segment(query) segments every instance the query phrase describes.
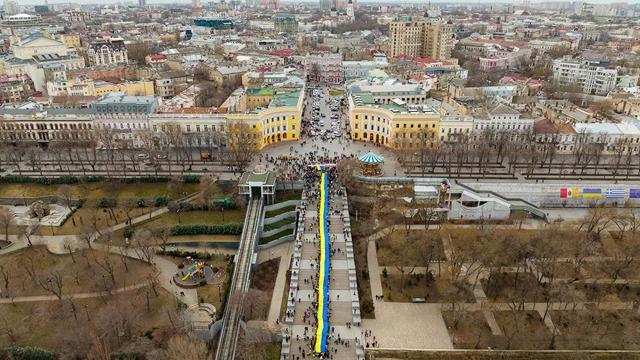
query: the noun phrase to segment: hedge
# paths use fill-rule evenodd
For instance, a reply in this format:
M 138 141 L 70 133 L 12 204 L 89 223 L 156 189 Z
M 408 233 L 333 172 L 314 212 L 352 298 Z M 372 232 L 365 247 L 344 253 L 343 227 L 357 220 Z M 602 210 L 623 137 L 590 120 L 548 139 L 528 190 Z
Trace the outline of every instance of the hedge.
M 172 250 L 169 250 L 165 251 L 159 251 L 158 254 L 176 257 L 185 257 L 183 258 L 190 257 L 195 258 L 201 260 L 210 260 L 212 257 L 212 255 L 208 253 L 202 253 L 194 251 Z
M 170 200 L 170 198 L 166 196 L 158 196 L 154 198 L 154 201 L 155 207 L 160 207 L 167 206 Z
M 117 200 L 115 197 L 109 196 L 108 197 L 104 197 L 99 200 L 98 205 L 99 208 L 115 208 L 117 205 Z
M 169 182 L 171 178 L 167 176 L 149 176 L 145 177 L 141 177 L 127 178 L 121 180 L 125 183 L 139 183 L 137 182 L 144 183 L 164 183 Z
M 99 182 L 104 180 L 104 176 L 83 176 L 79 177 L 73 176 L 65 176 L 48 178 L 46 177 L 34 177 L 24 176 L 8 175 L 0 178 L 0 183 L 32 184 L 48 185 L 71 184 L 86 183 L 95 182 Z
M 9 347 L 0 348 L 0 359 L 5 358 L 17 360 L 55 360 L 59 358 L 57 354 L 46 350 L 34 347 L 23 347 L 11 346 Z
M 115 352 L 117 353 L 112 353 L 110 357 L 111 360 L 145 360 L 146 358 L 145 354 L 134 352 L 130 353 L 120 352 Z
M 200 182 L 200 176 L 196 175 L 184 175 L 183 178 L 183 182 L 187 184 L 196 184 Z
M 175 236 L 190 235 L 240 235 L 242 231 L 243 224 L 229 224 L 215 225 L 193 224 L 186 224 L 184 225 L 180 224 L 172 227 L 171 230 L 171 235 Z

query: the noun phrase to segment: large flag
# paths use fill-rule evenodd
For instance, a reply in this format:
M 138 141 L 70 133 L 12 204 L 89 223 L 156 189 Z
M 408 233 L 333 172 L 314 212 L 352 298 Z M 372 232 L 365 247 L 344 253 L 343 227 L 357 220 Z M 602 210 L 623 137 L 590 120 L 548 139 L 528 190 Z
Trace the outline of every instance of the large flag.
M 624 199 L 626 194 L 626 190 L 624 189 L 607 189 L 606 192 L 606 198 L 617 199 Z
M 583 198 L 588 199 L 598 198 L 602 198 L 602 189 L 600 188 L 583 188 L 582 190 Z
M 564 188 L 560 188 L 560 197 L 563 198 L 579 198 L 580 196 L 580 189 L 578 188 L 570 188 L 566 187 Z
M 632 199 L 640 199 L 640 189 L 629 189 L 629 198 Z

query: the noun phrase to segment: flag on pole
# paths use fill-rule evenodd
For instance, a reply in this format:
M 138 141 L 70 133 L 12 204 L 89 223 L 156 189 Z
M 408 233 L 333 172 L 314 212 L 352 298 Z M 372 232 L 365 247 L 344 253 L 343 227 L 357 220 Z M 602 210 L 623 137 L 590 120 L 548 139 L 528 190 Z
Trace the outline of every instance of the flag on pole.
M 640 199 L 640 189 L 629 189 L 629 198 L 632 199 Z

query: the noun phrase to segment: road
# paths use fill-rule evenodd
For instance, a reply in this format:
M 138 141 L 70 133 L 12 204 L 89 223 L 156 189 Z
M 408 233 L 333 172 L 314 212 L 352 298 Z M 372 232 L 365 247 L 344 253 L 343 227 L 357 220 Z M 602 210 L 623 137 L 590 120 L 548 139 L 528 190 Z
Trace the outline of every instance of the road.
M 249 202 L 238 252 L 236 256 L 236 262 L 228 296 L 223 321 L 222 329 L 219 335 L 218 346 L 216 352 L 216 359 L 223 360 L 235 358 L 235 353 L 239 335 L 240 323 L 243 316 L 243 304 L 244 296 L 250 285 L 252 260 L 257 239 L 257 233 L 259 221 L 262 210 L 262 200 L 253 199 Z

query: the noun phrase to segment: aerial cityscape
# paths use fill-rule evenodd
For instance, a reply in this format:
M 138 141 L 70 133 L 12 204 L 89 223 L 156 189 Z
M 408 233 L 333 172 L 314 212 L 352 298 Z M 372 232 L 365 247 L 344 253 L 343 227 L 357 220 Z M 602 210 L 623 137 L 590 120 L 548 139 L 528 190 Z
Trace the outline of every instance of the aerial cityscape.
M 3 0 L 0 7 L 0 360 L 90 359 L 95 360 L 298 360 L 302 359 L 371 360 L 487 360 L 640 359 L 640 3 L 601 1 L 304 0 L 161 0 L 107 1 Z

